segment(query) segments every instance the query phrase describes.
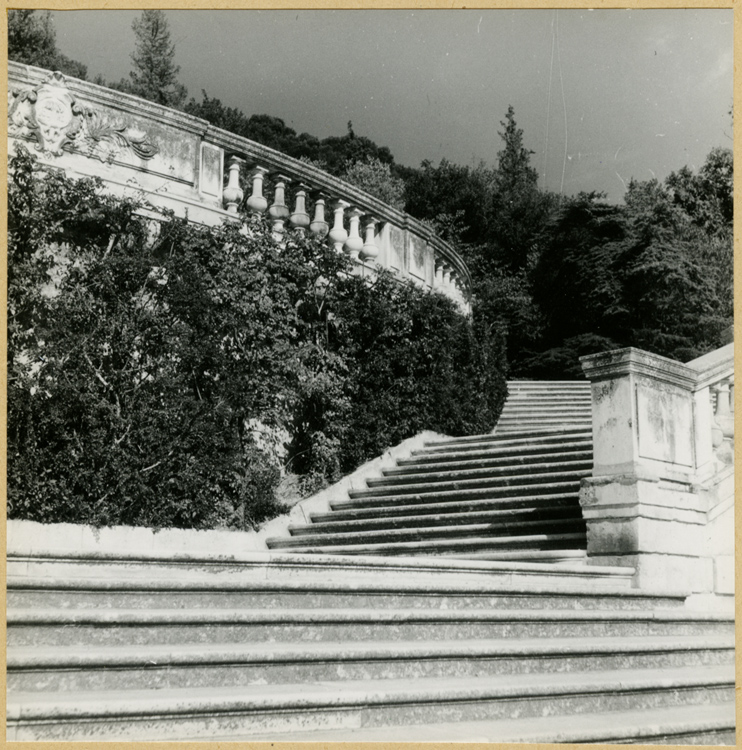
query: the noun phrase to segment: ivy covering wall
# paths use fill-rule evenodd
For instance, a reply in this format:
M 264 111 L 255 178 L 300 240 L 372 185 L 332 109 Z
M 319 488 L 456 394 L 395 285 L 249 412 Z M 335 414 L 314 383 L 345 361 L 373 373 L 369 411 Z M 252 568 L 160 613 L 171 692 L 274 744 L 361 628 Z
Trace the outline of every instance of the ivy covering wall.
M 501 409 L 505 394 L 503 349 L 499 333 L 461 315 L 448 298 L 400 283 L 383 274 L 373 283 L 349 273 L 348 261 L 314 238 L 290 235 L 281 247 L 273 238 L 265 217 L 247 217 L 242 232 L 238 224 L 204 228 L 166 214 L 145 217 L 136 202 L 108 196 L 94 180 L 73 181 L 56 171 L 45 173 L 23 149 L 10 161 L 8 232 L 8 517 L 53 522 L 192 528 L 250 528 L 284 510 L 275 493 L 283 476 L 294 475 L 305 494 L 333 481 L 389 447 L 427 428 L 456 436 L 491 430 Z

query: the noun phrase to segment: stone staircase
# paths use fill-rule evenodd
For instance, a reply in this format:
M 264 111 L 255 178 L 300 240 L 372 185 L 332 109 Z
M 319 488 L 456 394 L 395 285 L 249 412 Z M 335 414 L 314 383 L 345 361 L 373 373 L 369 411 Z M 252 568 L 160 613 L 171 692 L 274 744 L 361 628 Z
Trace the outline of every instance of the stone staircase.
M 269 538 L 267 547 L 305 553 L 442 556 L 561 563 L 584 559 L 586 544 L 585 526 L 578 501 L 579 481 L 592 473 L 592 447 L 590 383 L 571 381 L 511 381 L 508 385 L 509 395 L 494 434 L 431 441 L 377 478 L 367 480 L 367 488 L 350 490 L 348 498 L 332 501 L 327 512 L 310 514 L 309 523 L 289 525 L 289 536 Z
M 732 612 L 691 610 L 686 591 L 633 589 L 633 568 L 587 565 L 585 531 L 577 496 L 581 478 L 592 473 L 592 439 L 587 385 L 514 382 L 494 434 L 432 441 L 321 512 L 269 542 L 270 550 L 248 552 L 219 532 L 167 532 L 161 545 L 150 530 L 41 529 L 23 521 L 7 550 L 7 739 L 11 741 L 313 741 L 735 744 L 734 618 Z
M 8 564 L 7 737 L 8 741 L 209 740 L 324 741 L 653 742 L 734 744 L 734 627 L 732 615 L 689 612 L 680 593 L 630 589 L 631 569 L 415 558 L 377 558 L 261 553 L 237 562 L 183 555 L 161 560 L 125 559 L 104 551 L 88 558 L 10 555 Z
M 589 381 L 551 381 L 513 380 L 508 382 L 508 396 L 496 427 L 495 434 L 571 429 L 591 430 L 591 387 Z

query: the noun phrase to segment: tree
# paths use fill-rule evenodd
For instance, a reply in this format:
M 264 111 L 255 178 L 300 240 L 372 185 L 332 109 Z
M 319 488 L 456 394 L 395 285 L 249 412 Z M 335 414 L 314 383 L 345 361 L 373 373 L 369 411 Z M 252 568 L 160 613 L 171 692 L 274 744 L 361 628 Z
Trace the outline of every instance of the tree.
M 382 162 L 377 158 L 370 157 L 363 161 L 355 162 L 349 165 L 341 177 L 345 180 L 397 209 L 403 210 L 405 205 L 404 196 L 405 182 L 392 174 L 390 165 Z
M 132 25 L 136 38 L 135 52 L 131 56 L 135 68 L 130 72 L 133 93 L 144 98 L 169 107 L 180 108 L 185 101 L 187 94 L 186 88 L 177 82 L 177 75 L 180 69 L 174 62 L 175 48 L 171 40 L 168 24 L 164 12 L 160 10 L 144 10 L 139 18 L 134 21 Z
M 54 169 L 48 175 L 22 146 L 9 163 L 8 214 L 8 516 L 38 521 L 196 528 L 248 528 L 282 511 L 274 498 L 283 459 L 302 474 L 300 484 L 311 490 L 425 428 L 457 434 L 491 430 L 504 398 L 503 368 L 498 343 L 476 329 L 449 298 L 399 283 L 383 272 L 373 285 L 349 272 L 349 261 L 317 236 L 291 234 L 281 247 L 273 237 L 269 216 L 255 216 L 209 229 L 161 211 L 156 230 L 135 201 L 107 196 L 98 180 L 72 180 Z
M 516 271 L 524 268 L 534 261 L 538 251 L 539 235 L 547 220 L 554 203 L 550 196 L 540 192 L 537 185 L 538 177 L 536 170 L 529 164 L 533 152 L 523 146 L 523 130 L 517 127 L 513 106 L 509 106 L 505 121 L 500 121 L 504 131 L 498 132 L 505 146 L 498 152 L 498 164 L 488 204 L 489 244 L 491 248 L 490 259 L 484 257 L 481 261 L 505 265 Z
M 21 63 L 54 70 L 58 70 L 65 74 L 84 80 L 87 78 L 87 69 L 85 65 L 62 54 L 56 47 L 56 34 L 53 24 L 50 11 L 38 12 L 30 9 L 8 9 L 8 59 Z

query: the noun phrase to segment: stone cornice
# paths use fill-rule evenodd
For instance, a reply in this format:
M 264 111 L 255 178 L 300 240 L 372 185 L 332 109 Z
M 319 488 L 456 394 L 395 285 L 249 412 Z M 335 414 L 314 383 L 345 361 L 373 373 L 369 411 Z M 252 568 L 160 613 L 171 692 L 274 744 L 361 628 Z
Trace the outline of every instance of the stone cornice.
M 696 381 L 695 390 L 699 390 L 729 377 L 734 374 L 734 344 L 730 343 L 685 364 L 696 372 Z
M 144 117 L 169 126 L 203 137 L 209 126 L 208 122 L 188 114 L 142 99 L 138 97 L 65 75 L 65 83 L 70 92 L 83 100 L 87 104 L 115 109 L 139 118 Z M 40 85 L 50 77 L 50 70 L 8 61 L 8 77 L 9 85 L 17 85 L 22 87 Z
M 696 371 L 689 366 L 671 359 L 631 347 L 584 356 L 579 359 L 586 377 L 594 382 L 629 374 L 648 376 L 655 380 L 690 390 L 695 390 L 697 377 Z

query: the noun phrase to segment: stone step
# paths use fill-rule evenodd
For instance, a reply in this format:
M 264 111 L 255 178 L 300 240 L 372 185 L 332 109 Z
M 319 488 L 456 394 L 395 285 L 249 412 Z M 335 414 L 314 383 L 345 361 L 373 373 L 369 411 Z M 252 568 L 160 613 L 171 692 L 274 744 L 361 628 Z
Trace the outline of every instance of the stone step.
M 513 508 L 504 510 L 466 511 L 457 513 L 398 515 L 380 514 L 372 518 L 359 518 L 349 519 L 345 517 L 337 518 L 340 513 L 322 514 L 322 520 L 317 519 L 317 514 L 312 514 L 310 524 L 289 526 L 290 533 L 294 536 L 309 534 L 331 534 L 363 530 L 406 528 L 417 528 L 479 523 L 502 524 L 521 524 L 525 522 L 549 522 L 553 520 L 578 520 L 584 524 L 579 506 L 575 503 L 568 505 L 547 506 L 539 508 Z
M 539 416 L 511 415 L 504 415 L 498 421 L 495 434 L 500 434 L 505 427 L 519 434 L 528 434 L 541 431 L 553 431 L 562 430 L 568 427 L 582 428 L 588 430 L 592 428 L 592 417 L 588 415 L 554 416 L 543 415 Z
M 417 541 L 392 541 L 344 543 L 330 536 L 311 538 L 304 537 L 295 540 L 283 538 L 269 539 L 268 544 L 273 548 L 281 548 L 310 553 L 330 554 L 334 552 L 349 555 L 355 554 L 385 556 L 404 555 L 432 555 L 474 550 L 507 551 L 520 549 L 537 550 L 571 547 L 582 549 L 586 549 L 586 536 L 585 531 L 559 533 L 558 529 L 553 533 L 523 534 L 499 537 L 482 534 L 475 536 L 449 534 L 444 539 L 433 538 Z M 452 527 L 463 531 L 469 527 Z
M 734 618 L 730 615 L 690 612 L 684 609 L 607 611 L 592 609 L 583 610 L 427 609 L 244 609 L 231 607 L 223 609 L 206 608 L 128 609 L 9 609 L 7 613 L 7 647 L 73 646 L 208 643 L 320 642 L 335 641 L 415 641 L 518 638 L 643 638 L 649 636 L 679 637 L 696 636 L 734 637 Z
M 493 561 L 521 561 L 547 563 L 555 567 L 574 565 L 576 562 L 587 563 L 587 556 L 586 549 L 564 549 L 556 548 L 548 550 L 521 550 L 505 552 L 495 552 L 488 550 L 477 550 L 464 553 L 450 552 L 445 554 L 446 559 L 488 560 Z
M 593 403 L 590 391 L 561 391 L 557 393 L 553 393 L 544 391 L 518 391 L 509 393 L 504 406 L 504 409 L 522 405 L 543 405 L 547 406 L 552 405 L 564 405 L 575 404 L 581 406 L 589 406 Z
M 520 409 L 533 410 L 568 409 L 573 406 L 581 410 L 590 409 L 592 405 L 592 400 L 590 394 L 585 395 L 567 396 L 551 397 L 553 396 L 517 397 L 508 397 L 503 408 L 503 412 L 510 410 L 522 410 Z
M 509 394 L 502 411 L 523 407 L 528 408 L 542 408 L 547 409 L 552 407 L 559 408 L 568 408 L 573 406 L 581 409 L 585 408 L 589 409 L 593 405 L 590 393 L 582 394 L 543 394 L 521 393 L 519 394 Z
M 570 491 L 576 498 L 580 483 L 580 477 L 578 476 L 571 480 L 558 482 L 488 486 L 469 489 L 438 490 L 433 488 L 422 492 L 411 492 L 388 494 L 383 494 L 378 490 L 355 490 L 350 492 L 351 500 L 331 501 L 330 505 L 334 509 L 344 509 L 360 507 L 370 507 L 395 506 L 402 503 L 411 504 L 458 501 L 481 499 L 513 498 L 531 495 L 535 493 L 545 497 L 552 494 L 561 495 Z
M 524 415 L 512 414 L 510 415 L 502 415 L 498 421 L 497 426 L 498 431 L 504 427 L 515 428 L 522 432 L 526 433 L 543 429 L 547 427 L 551 430 L 555 428 L 560 429 L 573 426 L 590 429 L 592 424 L 592 418 L 590 414 L 581 415 L 577 414 L 565 415 Z
M 524 406 L 512 406 L 504 409 L 499 418 L 498 424 L 503 421 L 522 421 L 527 422 L 536 421 L 542 418 L 558 424 L 563 422 L 567 428 L 569 421 L 576 421 L 580 424 L 591 424 L 592 418 L 592 410 L 590 406 L 581 407 L 574 405 L 561 407 L 544 405 L 535 407 L 522 405 Z
M 347 509 L 338 508 L 338 504 L 345 501 L 333 501 L 331 504 L 334 509 L 331 513 L 310 513 L 311 521 L 319 523 L 388 518 L 392 519 L 398 516 L 429 515 L 472 513 L 479 513 L 489 511 L 509 511 L 569 508 L 579 508 L 579 503 L 575 492 L 558 494 L 544 495 L 526 495 L 519 497 L 511 497 L 479 499 L 461 501 L 421 503 L 406 505 L 367 507 L 363 504 Z
M 520 420 L 509 423 L 506 421 L 503 425 L 498 425 L 495 429 L 495 433 L 501 437 L 512 435 L 521 435 L 525 432 L 532 434 L 536 432 L 540 432 L 546 434 L 563 429 L 566 423 L 563 419 L 552 423 L 540 419 L 535 420 L 531 423 L 525 424 Z M 586 428 L 590 428 L 591 423 L 588 419 L 581 422 L 575 420 L 569 423 L 575 425 L 584 424 Z
M 551 461 L 526 465 L 520 464 L 509 464 L 492 467 L 486 467 L 459 469 L 448 466 L 441 467 L 439 471 L 415 472 L 406 472 L 402 474 L 385 475 L 381 478 L 372 478 L 367 480 L 368 487 L 397 486 L 406 484 L 444 481 L 455 481 L 488 477 L 527 476 L 557 472 L 573 471 L 590 473 L 593 465 L 592 458 L 586 459 Z
M 610 580 L 588 565 L 570 572 L 547 565 L 542 577 L 530 583 L 523 574 L 519 583 L 517 570 L 533 570 L 539 567 L 521 563 L 498 564 L 473 561 L 415 561 L 435 569 L 441 564 L 475 563 L 491 571 L 492 582 L 487 584 L 455 580 L 415 582 L 405 579 L 405 566 L 396 569 L 392 559 L 385 566 L 389 572 L 372 581 L 345 579 L 331 581 L 251 581 L 228 583 L 199 580 L 145 579 L 138 581 L 110 578 L 81 580 L 63 579 L 25 579 L 20 581 L 8 576 L 7 607 L 14 609 L 41 608 L 52 609 L 211 608 L 285 609 L 306 608 L 393 608 L 467 610 L 474 609 L 594 609 L 610 611 L 682 607 L 686 593 L 663 591 L 651 592 L 629 588 L 633 571 L 630 567 L 620 579 Z M 497 569 L 503 570 L 502 582 L 497 581 Z
M 407 742 L 494 743 L 579 743 L 583 744 L 610 743 L 693 745 L 735 745 L 735 706 L 731 701 L 716 705 L 694 705 L 691 711 L 685 706 L 620 711 L 562 716 L 548 715 L 523 719 L 437 723 L 410 726 L 360 727 L 293 732 L 289 735 L 252 735 L 253 741 L 338 742 L 376 742 L 399 743 Z M 215 741 L 223 738 L 213 737 Z
M 562 429 L 569 427 L 583 428 L 587 430 L 592 428 L 592 417 L 590 413 L 580 414 L 573 413 L 569 414 L 526 414 L 511 413 L 502 415 L 498 420 L 496 429 L 500 429 L 505 426 L 516 427 L 524 433 L 534 432 L 547 427 L 551 430 Z
M 622 670 L 548 674 L 544 673 L 466 677 L 367 680 L 313 683 L 311 691 L 304 685 L 254 685 L 205 688 L 168 688 L 159 690 L 97 691 L 10 694 L 7 704 L 8 741 L 38 740 L 168 740 L 225 736 L 244 736 L 301 730 L 381 726 L 393 724 L 425 725 L 431 722 L 498 720 L 542 716 L 547 713 L 564 715 L 714 703 L 734 702 L 734 665 L 668 668 L 663 670 Z
M 484 447 L 503 447 L 533 445 L 541 445 L 563 441 L 587 440 L 592 441 L 592 432 L 583 428 L 569 428 L 546 435 L 538 433 L 516 437 L 503 438 L 492 434 L 487 434 L 427 441 L 422 449 L 413 452 L 413 454 L 423 451 L 449 450 L 455 447 L 457 451 L 466 446 L 479 448 Z
M 410 474 L 454 470 L 511 468 L 517 466 L 528 468 L 532 465 L 544 463 L 548 461 L 556 463 L 580 461 L 592 463 L 593 457 L 592 449 L 583 448 L 578 450 L 546 452 L 528 455 L 498 456 L 481 459 L 472 459 L 455 461 L 423 462 L 417 462 L 412 459 L 398 460 L 398 467 L 381 470 L 384 476 L 404 476 Z
M 314 524 L 290 527 L 291 537 L 268 538 L 267 543 L 270 549 L 303 547 L 309 544 L 334 545 L 439 540 L 447 540 L 472 536 L 500 538 L 541 533 L 558 534 L 573 532 L 585 532 L 585 523 L 580 515 L 573 514 L 566 517 L 555 517 L 546 519 L 510 520 L 500 519 L 493 523 L 477 523 L 462 521 L 458 524 L 447 523 L 445 518 L 440 525 L 424 525 L 418 516 L 406 525 L 395 527 L 388 524 L 379 528 L 369 528 L 363 523 L 349 530 L 337 529 L 329 524 L 317 529 Z
M 433 493 L 474 489 L 487 489 L 498 490 L 510 488 L 534 487 L 542 484 L 551 485 L 570 482 L 579 486 L 580 478 L 591 475 L 591 466 L 583 464 L 582 468 L 562 471 L 546 471 L 532 474 L 528 472 L 507 476 L 486 476 L 481 478 L 463 479 L 452 481 L 438 481 L 430 480 L 417 482 L 409 485 L 397 478 L 381 485 L 349 491 L 349 498 L 364 498 L 393 495 Z
M 585 391 L 561 391 L 557 392 L 543 391 L 519 391 L 509 392 L 504 408 L 525 404 L 545 405 L 556 404 L 569 404 L 590 405 L 592 402 L 591 392 L 589 390 Z
M 12 691 L 64 691 L 166 689 L 305 683 L 332 681 L 481 677 L 579 671 L 645 670 L 734 664 L 734 636 L 652 636 L 641 638 L 513 638 L 501 640 L 445 640 L 429 642 L 384 641 L 368 642 L 147 644 L 64 647 L 16 647 L 7 656 L 7 688 Z
M 487 448 L 464 450 L 452 449 L 448 452 L 442 451 L 413 451 L 410 457 L 397 460 L 397 466 L 402 467 L 412 465 L 461 461 L 520 460 L 526 462 L 533 457 L 550 455 L 552 453 L 581 453 L 587 451 L 592 452 L 592 437 L 587 435 L 579 441 L 541 443 L 497 448 Z
M 506 380 L 508 389 L 519 388 L 530 388 L 548 390 L 552 390 L 561 387 L 589 390 L 591 386 L 590 382 L 586 380 L 541 380 L 519 379 Z
M 591 390 L 589 388 L 585 390 L 561 390 L 557 391 L 549 390 L 533 390 L 511 389 L 506 400 L 506 404 L 519 403 L 533 399 L 534 401 L 547 403 L 565 401 L 572 401 L 582 403 L 591 402 Z

